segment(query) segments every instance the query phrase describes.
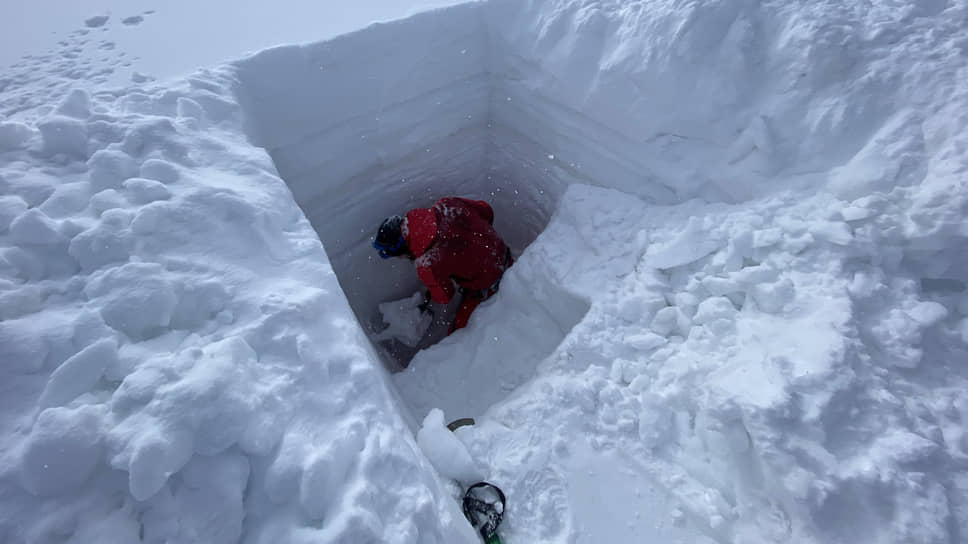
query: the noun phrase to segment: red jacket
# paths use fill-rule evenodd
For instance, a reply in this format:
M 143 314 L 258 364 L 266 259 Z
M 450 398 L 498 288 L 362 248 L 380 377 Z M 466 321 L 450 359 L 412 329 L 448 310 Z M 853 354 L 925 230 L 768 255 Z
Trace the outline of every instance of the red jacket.
M 414 256 L 419 278 L 426 284 L 434 301 L 440 303 L 448 303 L 453 296 L 455 291 L 452 279 L 460 286 L 472 290 L 481 290 L 490 287 L 500 279 L 506 267 L 507 247 L 492 227 L 494 216 L 493 210 L 486 202 L 453 197 L 439 199 L 433 207 L 409 210 L 401 228 L 408 247 Z

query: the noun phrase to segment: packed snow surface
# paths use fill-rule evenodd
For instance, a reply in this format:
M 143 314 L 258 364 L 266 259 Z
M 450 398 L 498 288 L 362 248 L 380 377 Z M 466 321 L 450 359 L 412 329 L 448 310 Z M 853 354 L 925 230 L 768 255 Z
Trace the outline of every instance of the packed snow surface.
M 111 87 L 86 48 L 85 33 L 149 26 L 154 13 L 84 12 L 58 61 L 29 59 L 0 76 L 0 484 L 0 542 L 310 542 L 473 543 L 478 539 L 459 511 L 461 491 L 479 478 L 501 486 L 509 502 L 500 534 L 507 543 L 624 542 L 745 543 L 959 543 L 968 539 L 968 223 L 968 2 L 845 2 L 490 0 L 435 10 L 307 45 L 285 45 L 162 83 L 147 74 Z M 516 258 L 497 295 L 480 306 L 466 328 L 421 351 L 418 282 L 409 263 L 379 260 L 368 243 L 381 218 L 451 195 L 488 199 Z M 477 421 L 452 433 L 444 425 L 462 416 Z

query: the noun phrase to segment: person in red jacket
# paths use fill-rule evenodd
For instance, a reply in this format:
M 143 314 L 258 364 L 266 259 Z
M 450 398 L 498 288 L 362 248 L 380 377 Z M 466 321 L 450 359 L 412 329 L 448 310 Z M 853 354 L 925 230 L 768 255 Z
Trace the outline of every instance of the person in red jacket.
M 382 258 L 406 257 L 415 262 L 418 275 L 429 291 L 429 298 L 438 303 L 445 304 L 450 302 L 456 291 L 462 293 L 462 299 L 450 332 L 464 327 L 475 308 L 482 302 L 497 292 L 502 275 L 513 262 L 510 250 L 493 228 L 494 212 L 487 202 L 454 197 L 439 199 L 432 207 L 409 210 L 404 217 L 392 216 L 385 219 L 378 229 L 373 245 Z

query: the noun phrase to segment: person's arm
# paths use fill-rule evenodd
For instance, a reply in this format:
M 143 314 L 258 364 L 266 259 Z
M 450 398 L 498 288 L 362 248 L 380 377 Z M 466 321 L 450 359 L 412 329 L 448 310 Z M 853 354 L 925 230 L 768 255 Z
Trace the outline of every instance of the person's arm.
M 493 224 L 494 214 L 492 207 L 487 202 L 480 200 L 473 200 L 460 198 L 463 202 L 473 209 L 486 220 L 489 224 Z
M 429 266 L 418 266 L 417 271 L 419 279 L 427 286 L 433 301 L 442 304 L 448 304 L 456 292 L 452 282 L 449 277 L 439 277 L 434 272 L 433 268 Z

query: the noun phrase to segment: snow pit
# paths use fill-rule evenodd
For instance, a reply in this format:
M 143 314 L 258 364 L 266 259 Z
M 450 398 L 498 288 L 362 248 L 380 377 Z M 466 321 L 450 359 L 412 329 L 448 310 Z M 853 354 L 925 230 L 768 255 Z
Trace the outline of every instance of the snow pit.
M 374 333 L 385 326 L 377 305 L 409 296 L 422 288 L 410 262 L 379 259 L 370 245 L 374 231 L 385 216 L 432 205 L 440 197 L 455 195 L 487 200 L 495 208 L 495 226 L 517 256 L 542 232 L 567 184 L 562 168 L 541 140 L 543 131 L 552 139 L 554 127 L 546 127 L 540 105 L 521 100 L 524 111 L 504 111 L 510 99 L 491 62 L 486 21 L 480 5 L 467 4 L 369 28 L 325 42 L 270 49 L 238 64 L 238 95 L 251 141 L 267 149 L 280 173 L 322 241 L 342 287 L 360 323 L 376 341 Z M 391 370 L 407 364 L 416 351 L 398 342 L 375 341 Z M 523 113 L 534 117 L 534 134 L 522 134 L 503 120 Z M 419 347 L 425 347 L 443 337 L 447 327 L 437 326 Z

